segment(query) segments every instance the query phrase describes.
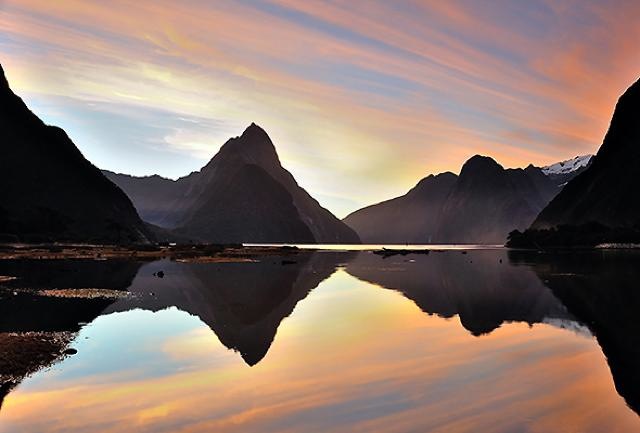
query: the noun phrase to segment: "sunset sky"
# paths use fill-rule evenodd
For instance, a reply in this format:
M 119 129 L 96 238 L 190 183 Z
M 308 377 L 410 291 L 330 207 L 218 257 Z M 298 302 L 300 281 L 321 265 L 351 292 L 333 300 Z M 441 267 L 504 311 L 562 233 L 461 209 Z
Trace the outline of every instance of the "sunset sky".
M 0 0 L 0 60 L 12 87 L 44 121 L 64 128 L 88 159 L 101 168 L 138 175 L 157 174 L 175 178 L 201 168 L 229 137 L 238 135 L 253 121 L 269 132 L 284 165 L 319 202 L 341 217 L 361 206 L 403 194 L 425 175 L 446 171 L 458 172 L 463 162 L 476 153 L 492 156 L 506 167 L 542 165 L 598 150 L 618 96 L 640 76 L 640 1 L 531 0 L 511 1 L 343 1 L 327 2 L 283 0 L 265 1 L 64 1 Z

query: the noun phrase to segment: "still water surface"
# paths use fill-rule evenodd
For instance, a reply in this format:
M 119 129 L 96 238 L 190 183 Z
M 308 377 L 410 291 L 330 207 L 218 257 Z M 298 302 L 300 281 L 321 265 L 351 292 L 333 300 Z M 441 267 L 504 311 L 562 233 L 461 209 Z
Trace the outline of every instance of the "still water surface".
M 638 329 L 640 254 L 607 252 L 552 255 L 496 250 L 449 251 L 382 258 L 369 252 L 301 252 L 295 255 L 265 257 L 256 263 L 200 263 L 109 261 L 0 261 L 0 274 L 20 277 L 4 284 L 0 304 L 0 353 L 41 350 L 30 341 L 10 340 L 11 335 L 35 335 L 42 340 L 62 335 L 59 350 L 72 346 L 78 353 L 66 356 L 31 353 L 42 364 L 21 376 L 8 360 L 1 361 L 0 432 L 373 432 L 640 432 L 640 345 Z M 119 290 L 105 298 L 73 298 L 45 295 L 48 288 L 91 288 Z M 153 276 L 162 269 L 164 278 Z

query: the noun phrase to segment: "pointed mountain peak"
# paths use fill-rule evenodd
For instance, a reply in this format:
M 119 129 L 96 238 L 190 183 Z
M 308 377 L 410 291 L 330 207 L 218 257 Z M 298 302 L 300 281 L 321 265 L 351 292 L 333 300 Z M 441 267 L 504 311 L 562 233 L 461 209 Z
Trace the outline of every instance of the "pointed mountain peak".
M 229 158 L 239 159 L 247 163 L 255 164 L 264 168 L 276 166 L 280 166 L 280 162 L 274 145 L 270 138 L 264 129 L 252 122 L 240 136 L 229 139 L 222 147 L 217 155 L 211 160 L 213 161 L 220 158 L 224 159 Z
M 253 121 L 244 131 L 242 135 L 243 137 L 248 136 L 261 136 L 264 138 L 269 139 L 268 135 L 265 130 L 255 123 Z
M 259 146 L 261 145 L 273 147 L 273 144 L 269 136 L 265 130 L 257 124 L 252 122 L 243 132 L 240 136 L 230 139 L 229 142 L 233 142 L 237 144 L 241 144 L 244 146 Z
M 266 131 L 255 123 L 251 123 L 243 132 L 241 136 L 233 138 L 228 142 L 234 142 L 236 146 L 249 147 L 269 147 L 275 154 L 275 148 L 269 136 Z

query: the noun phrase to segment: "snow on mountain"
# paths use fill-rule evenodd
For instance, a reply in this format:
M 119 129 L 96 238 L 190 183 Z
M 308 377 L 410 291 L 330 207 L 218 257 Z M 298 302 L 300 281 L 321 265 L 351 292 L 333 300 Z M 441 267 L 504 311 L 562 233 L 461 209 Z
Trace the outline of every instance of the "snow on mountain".
M 584 155 L 578 156 L 572 159 L 556 163 L 548 166 L 542 167 L 542 171 L 547 175 L 560 174 L 565 174 L 573 172 L 579 169 L 588 165 L 593 155 Z

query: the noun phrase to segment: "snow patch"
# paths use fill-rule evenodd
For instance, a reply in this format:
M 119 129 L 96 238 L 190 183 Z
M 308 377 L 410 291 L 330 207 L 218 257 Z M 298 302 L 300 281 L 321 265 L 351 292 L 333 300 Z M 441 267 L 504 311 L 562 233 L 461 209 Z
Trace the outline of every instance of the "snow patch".
M 578 156 L 572 159 L 556 163 L 548 166 L 542 167 L 543 173 L 547 175 L 558 174 L 565 174 L 573 172 L 579 169 L 588 165 L 594 155 L 584 155 Z

